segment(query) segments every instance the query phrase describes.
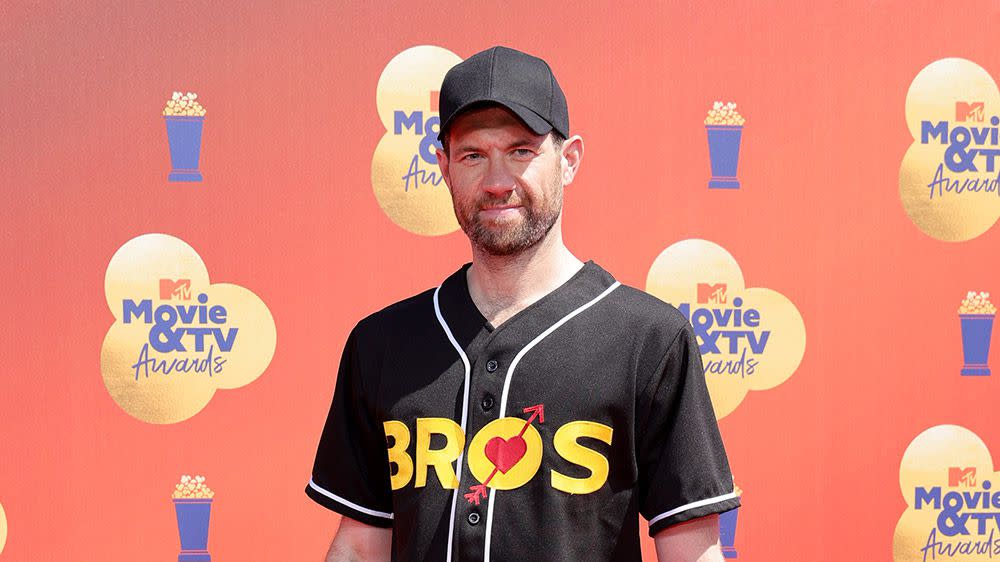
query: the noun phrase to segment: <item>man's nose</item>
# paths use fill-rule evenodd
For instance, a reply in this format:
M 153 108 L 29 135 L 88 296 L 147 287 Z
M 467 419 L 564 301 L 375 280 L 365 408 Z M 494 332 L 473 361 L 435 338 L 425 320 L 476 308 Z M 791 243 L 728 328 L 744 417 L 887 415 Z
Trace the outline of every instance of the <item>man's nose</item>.
M 488 167 L 483 183 L 483 188 L 487 191 L 494 194 L 502 194 L 514 190 L 515 186 L 514 175 L 510 169 L 509 165 L 501 154 L 489 158 Z

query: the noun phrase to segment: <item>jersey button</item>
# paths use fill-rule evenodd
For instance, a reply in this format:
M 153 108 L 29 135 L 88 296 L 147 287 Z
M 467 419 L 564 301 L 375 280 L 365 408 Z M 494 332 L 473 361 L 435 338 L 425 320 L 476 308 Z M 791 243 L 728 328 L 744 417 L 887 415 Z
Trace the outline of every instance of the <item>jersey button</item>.
M 480 520 L 480 515 L 476 512 L 472 512 L 468 515 L 467 519 L 470 525 L 474 526 L 478 524 Z
M 491 373 L 496 371 L 498 367 L 498 362 L 495 360 L 489 360 L 486 365 L 486 367 L 487 371 Z
M 492 409 L 495 404 L 495 400 L 493 396 L 487 393 L 482 400 L 481 405 L 484 411 L 488 411 Z

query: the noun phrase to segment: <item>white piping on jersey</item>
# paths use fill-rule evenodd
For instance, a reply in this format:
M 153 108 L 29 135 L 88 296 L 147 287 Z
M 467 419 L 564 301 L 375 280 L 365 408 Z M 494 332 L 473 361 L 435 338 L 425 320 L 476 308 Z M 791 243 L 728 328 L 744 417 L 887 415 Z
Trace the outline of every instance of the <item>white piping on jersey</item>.
M 506 408 L 509 388 L 515 368 L 525 354 L 543 339 L 574 317 L 601 300 L 620 285 L 620 282 L 616 281 L 598 296 L 568 314 L 537 336 L 517 353 L 509 368 L 505 379 L 502 396 L 499 417 L 502 418 L 506 416 Z M 484 552 L 484 562 L 490 562 L 490 550 L 493 515 L 496 488 L 490 488 L 489 500 L 487 510 Z
M 338 496 L 327 490 L 326 490 L 319 486 L 310 477 L 309 486 L 321 494 L 362 513 L 369 515 L 388 519 L 392 520 L 394 517 L 392 513 L 382 512 L 366 508 Z
M 502 394 L 500 413 L 500 417 L 505 417 L 509 388 L 513 373 L 517 365 L 525 354 L 539 342 L 566 322 L 602 299 L 621 284 L 616 281 L 595 298 L 571 312 L 537 336 L 523 348 L 520 350 L 513 360 L 506 376 Z
M 435 314 L 447 337 L 458 353 L 464 365 L 464 391 L 461 424 L 462 434 L 466 435 L 467 416 L 468 410 L 470 379 L 470 363 L 465 353 L 456 340 L 441 312 L 438 295 L 441 288 L 439 285 L 433 295 L 433 301 Z M 448 535 L 446 562 L 451 562 L 456 506 L 458 494 L 461 489 L 462 466 L 464 451 L 464 446 L 460 451 L 457 461 L 456 474 L 458 482 L 453 494 Z
M 648 523 L 650 526 L 663 519 L 682 512 L 695 508 L 720 502 L 731 499 L 737 498 L 738 494 L 734 492 L 732 493 L 726 494 L 711 498 L 696 501 L 665 512 L 650 519 Z

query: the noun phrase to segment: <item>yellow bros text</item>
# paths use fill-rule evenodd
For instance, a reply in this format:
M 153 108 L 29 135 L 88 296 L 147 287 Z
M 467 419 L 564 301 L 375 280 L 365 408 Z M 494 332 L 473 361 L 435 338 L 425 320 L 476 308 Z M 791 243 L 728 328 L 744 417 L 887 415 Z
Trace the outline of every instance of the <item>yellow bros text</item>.
M 416 488 L 427 486 L 429 468 L 433 470 L 442 488 L 453 489 L 459 485 L 453 465 L 465 448 L 466 436 L 458 424 L 449 418 L 416 418 L 416 440 L 405 423 L 393 420 L 383 424 L 387 440 L 391 487 L 397 491 L 412 482 Z M 491 488 L 506 490 L 517 488 L 531 480 L 540 468 L 543 448 L 541 436 L 534 426 L 518 417 L 505 417 L 490 422 L 474 436 L 469 444 L 467 462 L 474 477 Z M 601 488 L 608 479 L 609 463 L 604 455 L 579 443 L 580 438 L 593 438 L 610 446 L 613 432 L 610 426 L 590 421 L 573 421 L 561 426 L 554 435 L 552 445 L 560 457 L 589 471 L 590 475 L 581 479 L 550 470 L 550 481 L 553 488 L 571 494 L 589 494 Z M 443 437 L 443 446 L 431 449 L 432 434 Z M 411 455 L 411 440 L 415 442 Z

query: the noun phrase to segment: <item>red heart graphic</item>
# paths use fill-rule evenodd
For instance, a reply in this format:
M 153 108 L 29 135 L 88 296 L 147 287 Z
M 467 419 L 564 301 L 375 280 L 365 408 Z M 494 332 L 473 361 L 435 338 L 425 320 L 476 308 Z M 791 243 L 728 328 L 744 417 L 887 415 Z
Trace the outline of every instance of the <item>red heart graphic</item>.
M 504 474 L 514 466 L 524 457 L 527 448 L 525 440 L 520 436 L 515 436 L 507 440 L 497 436 L 489 440 L 485 447 L 485 455 L 496 467 L 500 472 Z

